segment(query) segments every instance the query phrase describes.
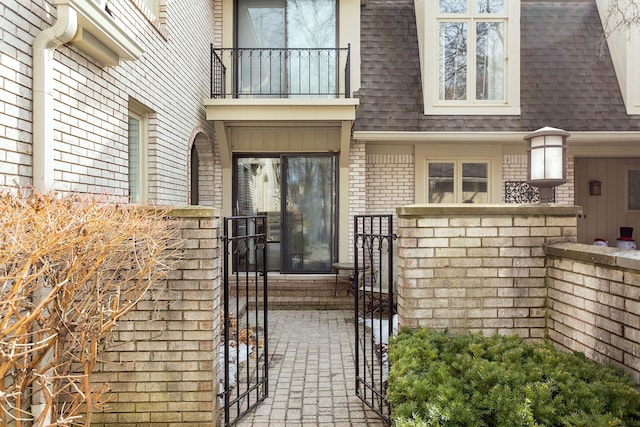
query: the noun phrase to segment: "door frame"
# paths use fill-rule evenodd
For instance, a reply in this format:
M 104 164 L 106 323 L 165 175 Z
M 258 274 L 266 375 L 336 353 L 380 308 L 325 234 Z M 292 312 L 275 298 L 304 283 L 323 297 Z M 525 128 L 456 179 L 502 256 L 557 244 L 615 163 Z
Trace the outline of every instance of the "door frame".
M 329 274 L 333 272 L 332 265 L 338 260 L 339 238 L 339 190 L 339 158 L 336 153 L 328 152 L 286 152 L 282 153 L 264 152 L 258 153 L 234 153 L 232 161 L 232 195 L 233 215 L 241 215 L 238 205 L 239 180 L 238 173 L 238 159 L 245 158 L 263 158 L 280 159 L 280 213 L 280 241 L 266 243 L 279 243 L 280 262 L 277 273 L 288 274 Z M 287 268 L 282 257 L 287 243 L 284 231 L 287 222 L 286 213 L 286 198 L 287 190 L 286 173 L 286 159 L 297 157 L 309 158 L 318 157 L 332 157 L 333 197 L 331 240 L 331 258 L 327 264 L 327 270 L 317 270 L 301 271 Z

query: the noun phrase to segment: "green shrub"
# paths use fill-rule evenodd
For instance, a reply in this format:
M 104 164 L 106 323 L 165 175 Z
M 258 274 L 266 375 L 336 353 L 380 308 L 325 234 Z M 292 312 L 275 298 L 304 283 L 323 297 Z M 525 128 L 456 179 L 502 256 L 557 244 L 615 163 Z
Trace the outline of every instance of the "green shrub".
M 528 344 L 517 337 L 492 336 L 487 338 L 477 334 L 450 336 L 445 332 L 435 332 L 425 329 L 403 331 L 391 341 L 389 350 L 391 366 L 387 396 L 392 406 L 395 426 L 404 427 L 430 426 L 437 427 L 488 426 L 505 427 L 528 426 L 640 426 L 640 392 L 631 378 L 616 369 L 599 365 L 578 353 L 569 354 L 554 350 L 549 343 Z

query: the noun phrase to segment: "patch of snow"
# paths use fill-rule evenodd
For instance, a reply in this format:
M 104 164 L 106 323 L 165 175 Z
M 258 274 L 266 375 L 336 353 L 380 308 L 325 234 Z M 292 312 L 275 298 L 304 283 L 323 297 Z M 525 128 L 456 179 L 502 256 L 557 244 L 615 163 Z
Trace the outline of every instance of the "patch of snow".
M 374 340 L 376 344 L 388 344 L 389 340 L 389 320 L 385 319 L 373 318 L 375 319 L 368 318 L 364 319 L 359 317 L 359 322 L 372 329 Z M 395 313 L 392 318 L 392 336 L 397 335 L 398 329 L 398 317 Z
M 249 356 L 253 353 L 254 349 L 253 345 L 248 346 L 241 342 L 238 346 L 229 346 L 229 388 L 231 389 L 236 386 L 236 374 L 238 370 L 238 365 L 241 365 L 247 361 Z M 224 345 L 220 347 L 219 355 L 220 377 L 220 383 L 224 388 L 225 374 L 225 360 Z
M 382 380 L 384 384 L 387 381 L 389 373 L 388 349 L 389 337 L 389 319 L 371 318 L 359 318 L 359 322 L 364 324 L 364 325 L 372 330 L 374 343 L 380 347 L 380 357 L 382 365 Z M 398 331 L 398 317 L 395 313 L 392 318 L 392 336 L 396 336 Z

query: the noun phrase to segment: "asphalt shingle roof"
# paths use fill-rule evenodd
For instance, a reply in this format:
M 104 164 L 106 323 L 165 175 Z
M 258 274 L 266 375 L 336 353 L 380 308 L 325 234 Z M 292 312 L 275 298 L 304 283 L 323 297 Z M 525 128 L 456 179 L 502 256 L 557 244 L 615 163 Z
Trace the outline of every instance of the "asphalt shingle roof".
M 424 113 L 414 4 L 414 0 L 369 0 L 362 8 L 361 25 L 362 49 L 362 84 L 359 92 L 360 102 L 354 131 L 530 131 L 547 125 L 573 131 L 640 131 L 640 115 L 627 116 L 610 56 L 603 35 L 595 0 L 521 0 L 521 116 L 425 116 Z

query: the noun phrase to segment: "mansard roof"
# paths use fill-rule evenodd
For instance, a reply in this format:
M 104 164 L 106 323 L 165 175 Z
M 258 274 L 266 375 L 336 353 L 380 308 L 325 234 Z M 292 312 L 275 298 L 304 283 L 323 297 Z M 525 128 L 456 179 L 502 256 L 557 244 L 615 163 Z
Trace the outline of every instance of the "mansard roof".
M 362 84 L 359 92 L 360 104 L 354 129 L 358 131 L 431 131 L 452 132 L 528 131 L 548 125 L 572 131 L 640 131 L 640 115 L 627 116 L 611 58 L 606 45 L 595 0 L 521 0 L 521 116 L 425 116 L 424 111 L 414 4 L 414 0 L 369 0 L 362 8 L 361 24 L 362 50 Z

